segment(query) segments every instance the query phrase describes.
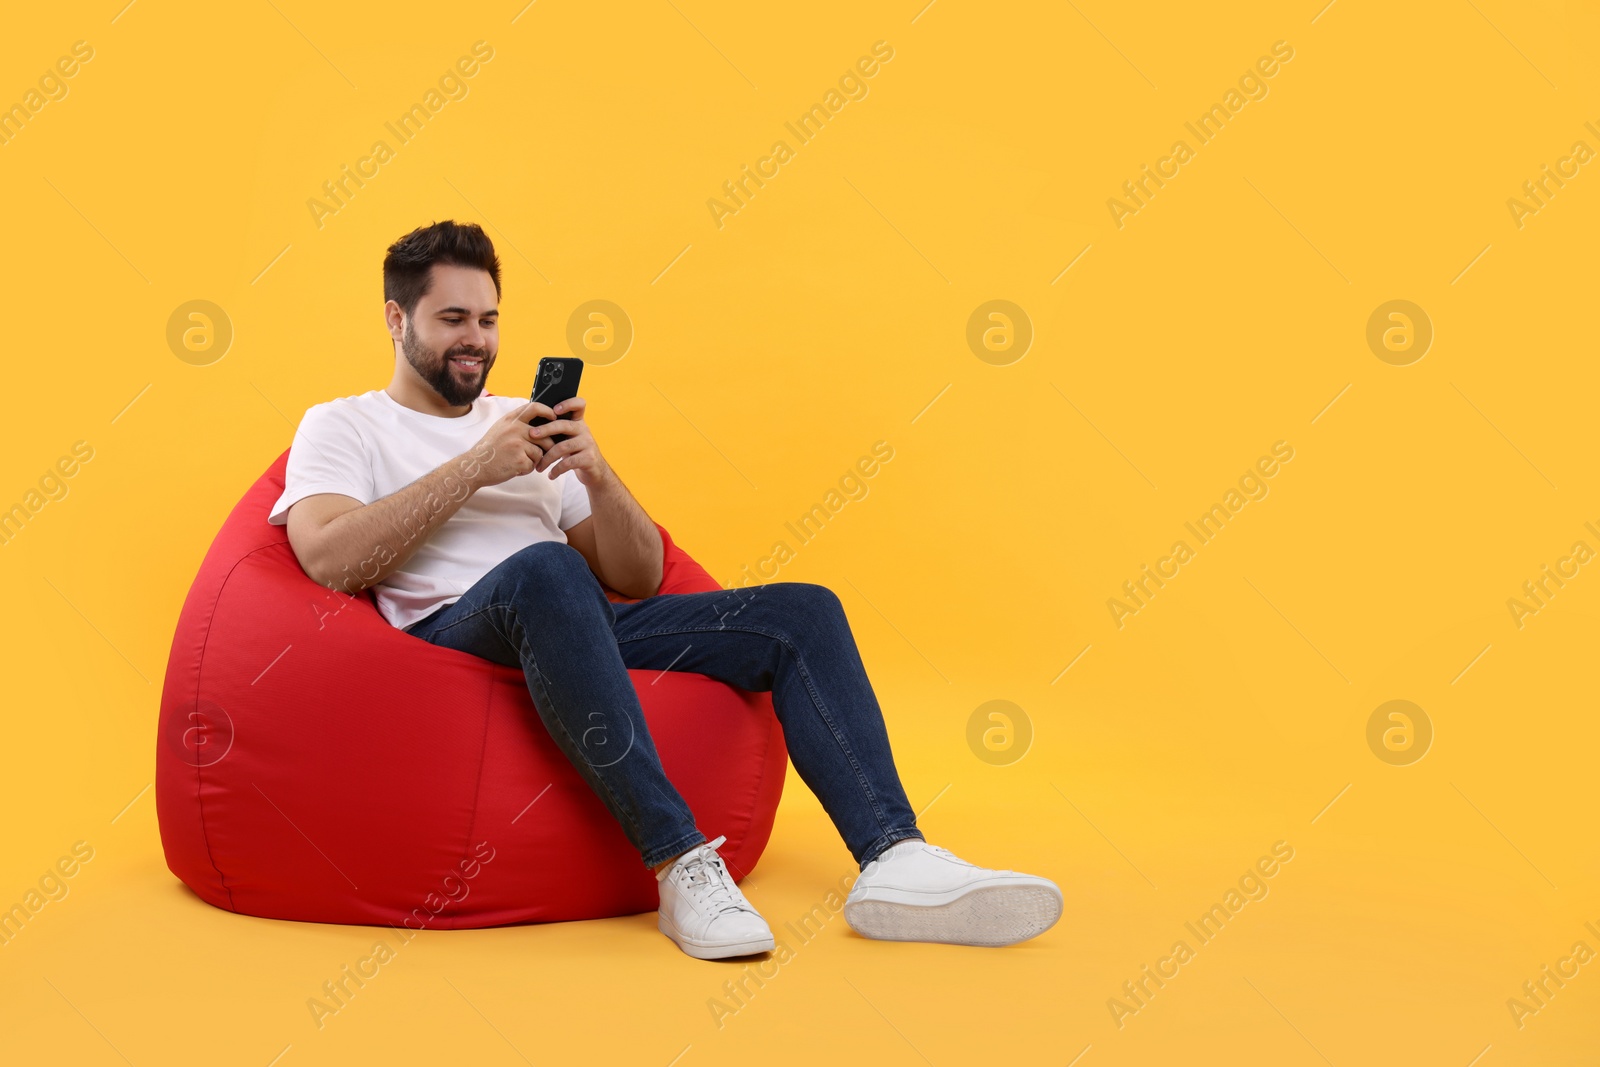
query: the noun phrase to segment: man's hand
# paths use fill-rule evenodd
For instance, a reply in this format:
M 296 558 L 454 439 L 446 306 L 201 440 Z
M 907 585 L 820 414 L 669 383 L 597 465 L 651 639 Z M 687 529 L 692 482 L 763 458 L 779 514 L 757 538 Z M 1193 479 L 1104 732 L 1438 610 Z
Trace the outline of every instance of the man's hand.
M 580 396 L 559 402 L 553 409 L 536 402 L 530 404 L 537 414 L 555 420 L 531 429 L 532 436 L 545 450 L 533 469 L 539 471 L 548 471 L 547 477 L 554 479 L 569 469 L 578 471 L 578 480 L 588 488 L 611 473 L 584 419 L 586 403 Z M 566 439 L 552 446 L 548 440 L 551 435 L 568 434 Z
M 478 466 L 472 480 L 474 490 L 500 484 L 513 478 L 533 472 L 549 446 L 549 441 L 539 441 L 531 435 L 544 427 L 534 428 L 529 426 L 529 419 L 541 414 L 549 416 L 550 409 L 541 403 L 530 402 L 495 421 L 476 445 L 462 459 L 476 459 Z
M 572 469 L 588 492 L 592 513 L 565 530 L 567 542 L 583 556 L 591 569 L 604 584 L 628 597 L 645 598 L 657 594 L 663 578 L 663 540 L 650 518 L 602 456 L 584 419 L 586 404 L 582 398 L 574 397 L 550 408 L 534 403 L 537 413 L 554 420 L 529 431 L 547 449 L 534 468 L 553 479 Z M 566 434 L 565 439 L 551 446 L 549 437 Z

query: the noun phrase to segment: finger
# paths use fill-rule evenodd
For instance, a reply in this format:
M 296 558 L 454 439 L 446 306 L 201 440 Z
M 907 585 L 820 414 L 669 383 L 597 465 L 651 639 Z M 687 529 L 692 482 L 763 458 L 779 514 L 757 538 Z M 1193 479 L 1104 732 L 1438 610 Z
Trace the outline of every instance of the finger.
M 589 462 L 585 458 L 591 451 L 591 442 L 581 438 L 570 438 L 551 447 L 542 467 L 547 469 L 558 461 L 571 460 L 582 466 Z
M 598 453 L 579 447 L 561 455 L 550 457 L 549 462 L 544 465 L 548 477 L 554 479 L 568 471 L 590 469 L 594 466 L 593 457 Z
M 538 401 L 530 401 L 521 408 L 515 412 L 513 417 L 520 421 L 526 422 L 533 417 L 544 417 L 552 420 L 557 417 L 550 407 Z
M 575 449 L 568 447 L 569 442 L 561 442 L 550 446 L 540 461 L 538 469 L 544 469 L 549 465 L 558 461 L 564 457 L 570 455 Z
M 582 427 L 577 422 L 564 419 L 558 419 L 551 422 L 533 428 L 533 434 L 538 437 L 546 437 L 558 434 L 577 434 Z
M 580 397 L 574 397 L 556 404 L 553 411 L 575 421 L 583 419 L 587 401 Z

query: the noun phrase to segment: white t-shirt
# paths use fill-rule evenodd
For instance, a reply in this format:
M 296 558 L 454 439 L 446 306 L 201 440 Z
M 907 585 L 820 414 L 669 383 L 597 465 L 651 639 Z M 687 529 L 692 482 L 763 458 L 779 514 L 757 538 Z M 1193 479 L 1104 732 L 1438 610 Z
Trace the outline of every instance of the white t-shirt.
M 369 504 L 408 486 L 451 459 L 470 451 L 496 419 L 526 403 L 515 397 L 480 395 L 465 416 L 439 417 L 411 410 L 379 389 L 314 405 L 302 417 L 287 460 L 285 489 L 269 513 L 270 524 L 285 525 L 290 507 L 307 496 L 335 492 Z M 402 567 L 372 588 L 381 614 L 393 627 L 404 628 L 460 597 L 485 574 L 516 551 L 542 540 L 566 541 L 565 531 L 592 514 L 588 492 L 572 469 L 552 481 L 545 470 L 511 478 L 503 483 L 478 490 L 410 556 Z

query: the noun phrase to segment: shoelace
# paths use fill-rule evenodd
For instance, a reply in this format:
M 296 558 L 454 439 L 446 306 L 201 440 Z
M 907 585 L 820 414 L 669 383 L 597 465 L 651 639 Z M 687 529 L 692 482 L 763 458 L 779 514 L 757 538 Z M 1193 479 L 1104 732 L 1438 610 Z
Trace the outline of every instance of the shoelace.
M 684 880 L 687 886 L 707 887 L 702 895 L 705 901 L 716 904 L 718 913 L 730 911 L 754 911 L 749 905 L 733 898 L 728 873 L 720 856 L 709 850 L 703 850 L 694 858 L 683 864 Z

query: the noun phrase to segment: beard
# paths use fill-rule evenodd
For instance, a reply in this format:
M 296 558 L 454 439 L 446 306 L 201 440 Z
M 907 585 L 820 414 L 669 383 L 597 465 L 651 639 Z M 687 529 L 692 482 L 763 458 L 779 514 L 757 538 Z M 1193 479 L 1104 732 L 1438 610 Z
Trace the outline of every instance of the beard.
M 408 322 L 403 332 L 402 349 L 409 363 L 421 378 L 451 406 L 471 405 L 483 391 L 489 371 L 496 357 L 482 349 L 460 346 L 441 354 L 425 346 L 413 332 Z M 483 359 L 476 372 L 468 372 L 449 362 L 452 356 L 479 356 Z

